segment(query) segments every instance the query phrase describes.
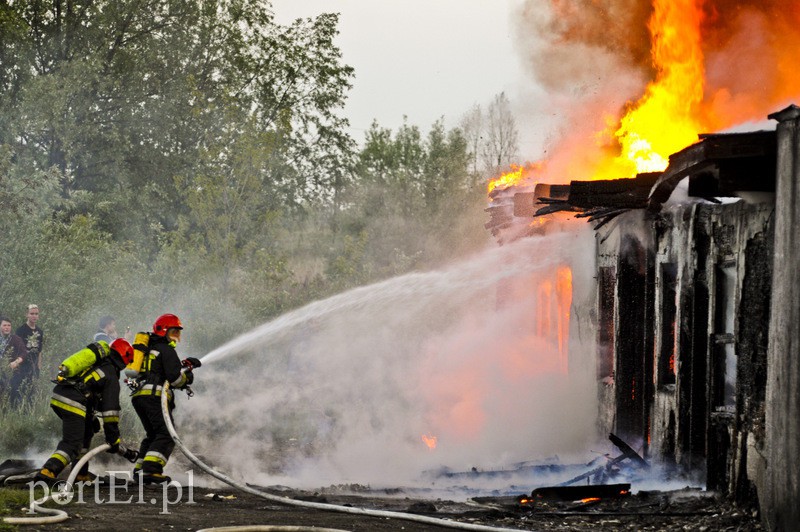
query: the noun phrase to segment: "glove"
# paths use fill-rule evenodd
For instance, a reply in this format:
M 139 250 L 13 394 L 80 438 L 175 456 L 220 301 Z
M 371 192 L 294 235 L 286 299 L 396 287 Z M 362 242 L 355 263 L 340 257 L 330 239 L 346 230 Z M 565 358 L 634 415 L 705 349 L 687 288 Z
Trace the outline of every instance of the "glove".
M 97 433 L 101 430 L 101 425 L 100 421 L 97 417 L 93 417 L 92 420 L 92 427 L 93 433 Z
M 199 359 L 192 357 L 187 357 L 183 362 L 182 364 L 190 369 L 193 369 L 201 367 L 201 362 Z
M 186 369 L 185 374 L 187 380 L 185 386 L 191 385 L 192 384 L 194 379 L 192 370 L 187 370 Z
M 118 438 L 115 443 L 108 442 L 110 446 L 106 451 L 106 452 L 111 454 L 115 454 L 119 453 L 120 449 L 120 441 Z

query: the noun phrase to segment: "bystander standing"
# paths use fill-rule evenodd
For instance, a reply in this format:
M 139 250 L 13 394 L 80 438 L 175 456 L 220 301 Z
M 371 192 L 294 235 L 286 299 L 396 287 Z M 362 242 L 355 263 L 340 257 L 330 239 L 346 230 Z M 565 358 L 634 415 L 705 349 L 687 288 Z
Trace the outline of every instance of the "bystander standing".
M 22 339 L 28 354 L 12 374 L 9 387 L 10 401 L 11 406 L 18 406 L 24 402 L 28 402 L 32 398 L 36 377 L 38 377 L 42 361 L 42 352 L 44 341 L 44 331 L 37 325 L 40 315 L 39 305 L 29 304 L 27 308 L 26 321 L 16 331 L 16 335 Z
M 98 329 L 93 338 L 93 342 L 104 341 L 110 344 L 111 342 L 119 337 L 116 325 L 116 321 L 114 317 L 109 315 L 110 316 L 104 316 L 99 319 Z M 131 340 L 131 334 L 130 327 L 127 327 L 126 331 L 123 336 L 129 343 Z
M 104 341 L 109 344 L 118 337 L 117 336 L 116 322 L 113 316 L 104 316 L 99 319 L 98 329 L 93 338 L 93 342 Z
M 10 398 L 10 385 L 13 374 L 17 371 L 24 361 L 28 354 L 27 350 L 23 341 L 20 337 L 12 333 L 12 324 L 9 318 L 0 315 L 0 397 L 3 399 Z

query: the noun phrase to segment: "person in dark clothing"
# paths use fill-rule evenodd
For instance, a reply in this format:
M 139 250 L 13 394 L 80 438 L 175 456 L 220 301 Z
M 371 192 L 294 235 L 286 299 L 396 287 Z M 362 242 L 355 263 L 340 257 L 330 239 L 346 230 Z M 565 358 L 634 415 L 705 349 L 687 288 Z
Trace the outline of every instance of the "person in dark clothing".
M 12 325 L 10 319 L 4 316 L 0 316 L 0 399 L 5 399 L 9 392 L 10 380 L 13 374 L 20 368 L 28 354 L 27 350 L 23 341 L 20 337 L 12 333 Z
M 96 332 L 93 338 L 94 342 L 104 341 L 110 344 L 113 340 L 117 338 L 116 321 L 113 316 L 103 316 L 99 321 L 98 328 L 98 332 Z
M 120 387 L 120 371 L 133 360 L 133 348 L 126 339 L 117 339 L 110 344 L 102 341 L 91 344 L 64 360 L 61 365 L 50 403 L 51 407 L 62 421 L 62 438 L 54 452 L 36 475 L 36 480 L 53 483 L 66 466 L 77 461 L 89 450 L 95 430 L 95 413 L 102 422 L 106 442 L 111 446 L 106 452 L 117 453 L 120 449 L 120 432 L 118 426 L 121 408 L 119 399 Z M 76 477 L 77 481 L 91 481 L 91 477 L 86 463 Z
M 137 382 L 137 388 L 133 395 L 132 404 L 144 427 L 146 434 L 140 445 L 139 457 L 134 470 L 134 475 L 141 474 L 141 481 L 145 484 L 170 482 L 171 478 L 163 474 L 164 469 L 174 448 L 175 444 L 168 430 L 161 406 L 161 399 L 164 381 L 169 382 L 168 400 L 170 419 L 175 406 L 172 389 L 186 389 L 193 381 L 192 367 L 200 367 L 200 361 L 195 358 L 187 358 L 183 363 L 179 358 L 175 348 L 180 339 L 183 327 L 179 318 L 173 314 L 164 314 L 155 321 L 148 345 L 148 351 L 144 358 Z
M 15 407 L 29 400 L 32 395 L 34 383 L 39 374 L 41 366 L 41 359 L 44 340 L 44 331 L 37 325 L 40 315 L 39 307 L 34 304 L 29 304 L 27 309 L 26 320 L 16 331 L 16 335 L 22 339 L 26 347 L 27 355 L 12 375 L 9 384 L 10 404 Z

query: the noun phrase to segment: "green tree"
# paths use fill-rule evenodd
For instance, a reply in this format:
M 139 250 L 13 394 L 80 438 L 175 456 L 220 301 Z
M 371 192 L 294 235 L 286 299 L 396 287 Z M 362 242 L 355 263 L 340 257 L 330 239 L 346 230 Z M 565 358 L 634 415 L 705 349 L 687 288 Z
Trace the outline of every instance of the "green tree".
M 332 264 L 339 277 L 350 271 L 354 283 L 378 279 L 427 265 L 431 265 L 471 246 L 475 241 L 469 237 L 455 243 L 450 235 L 461 234 L 465 214 L 473 215 L 476 208 L 482 209 L 486 198 L 481 191 L 476 195 L 468 169 L 470 157 L 466 140 L 460 128 L 446 130 L 443 120 L 437 120 L 424 138 L 418 127 L 405 123 L 395 133 L 374 123 L 366 135 L 353 183 L 348 189 L 348 206 L 343 212 L 341 227 L 345 235 L 338 239 Z
M 353 74 L 334 42 L 339 18 L 331 13 L 282 25 L 275 23 L 270 4 L 261 0 L 56 0 L 0 3 L 0 227 L 10 236 L 21 235 L 0 257 L 0 293 L 8 311 L 32 298 L 50 307 L 44 322 L 64 343 L 95 323 L 99 310 L 123 317 L 121 309 L 134 308 L 133 317 L 169 310 L 222 326 L 196 331 L 192 341 L 208 347 L 227 335 L 326 290 L 316 278 L 296 284 L 286 257 L 296 228 L 310 217 L 321 231 L 310 240 L 324 242 L 330 216 L 344 207 L 343 193 L 352 177 L 355 147 L 341 113 Z M 125 289 L 110 291 L 119 302 L 106 302 L 95 290 L 123 284 Z M 309 262 L 320 262 L 320 249 L 308 250 Z
M 188 207 L 177 201 L 175 175 L 194 176 L 199 161 L 208 161 L 205 151 L 220 152 L 219 144 L 244 120 L 246 124 L 281 141 L 270 146 L 275 171 L 265 192 L 295 207 L 300 199 L 333 196 L 348 176 L 339 169 L 347 166 L 354 144 L 345 132 L 346 121 L 339 116 L 353 71 L 341 63 L 341 54 L 333 43 L 338 21 L 336 14 L 298 20 L 287 26 L 275 24 L 269 4 L 259 0 L 227 0 L 200 2 L 185 0 L 56 1 L 50 2 L 17 2 L 1 6 L 0 31 L 5 47 L 0 72 L 0 82 L 6 90 L 0 97 L 5 124 L 0 140 L 23 155 L 29 172 L 57 167 L 66 178 L 62 184 L 65 198 L 77 190 L 95 193 L 70 203 L 76 214 L 96 210 L 99 193 L 108 205 L 101 218 L 111 232 L 138 230 L 142 239 L 154 222 L 171 230 Z
M 461 129 L 457 128 L 446 132 L 442 118 L 434 123 L 428 135 L 426 146 L 426 155 L 423 172 L 423 194 L 426 204 L 426 210 L 431 213 L 436 213 L 445 201 L 461 195 L 463 191 L 469 188 L 471 179 L 468 173 L 470 158 L 468 151 L 467 141 Z
M 389 194 L 385 196 L 380 192 L 373 207 L 385 212 L 396 213 L 407 216 L 413 213 L 422 194 L 422 177 L 426 154 L 419 128 L 404 122 L 396 134 L 374 122 L 367 132 L 365 144 L 360 154 L 357 169 L 359 180 L 369 185 L 375 190 L 385 189 Z

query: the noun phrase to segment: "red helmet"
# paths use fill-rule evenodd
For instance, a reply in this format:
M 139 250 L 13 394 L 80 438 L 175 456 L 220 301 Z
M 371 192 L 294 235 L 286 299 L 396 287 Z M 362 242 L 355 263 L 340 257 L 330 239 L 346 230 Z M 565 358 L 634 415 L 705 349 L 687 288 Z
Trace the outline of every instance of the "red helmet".
M 182 324 L 179 318 L 173 314 L 163 314 L 157 318 L 153 326 L 153 333 L 159 336 L 165 336 L 168 329 L 172 328 L 183 329 Z
M 131 364 L 133 360 L 134 356 L 134 350 L 130 343 L 126 339 L 122 338 L 117 338 L 110 344 L 110 348 L 119 354 L 126 366 Z

